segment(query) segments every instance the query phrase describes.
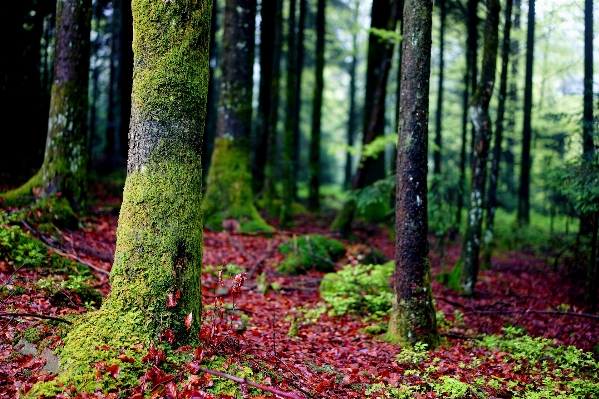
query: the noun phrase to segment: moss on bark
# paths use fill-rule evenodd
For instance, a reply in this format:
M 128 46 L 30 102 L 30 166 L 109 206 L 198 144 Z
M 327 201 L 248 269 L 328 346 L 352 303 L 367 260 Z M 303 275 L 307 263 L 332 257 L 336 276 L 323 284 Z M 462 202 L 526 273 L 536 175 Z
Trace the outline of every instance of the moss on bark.
M 42 174 L 41 169 L 24 184 L 17 188 L 4 193 L 0 194 L 0 198 L 4 205 L 21 205 L 24 203 L 30 202 L 32 198 L 27 198 L 35 195 L 34 189 L 42 186 Z
M 215 147 L 207 180 L 208 188 L 202 206 L 206 226 L 218 230 L 222 229 L 222 221 L 228 219 L 234 219 L 239 222 L 241 231 L 247 232 L 256 231 L 265 231 L 270 232 L 275 230 L 266 223 L 257 211 L 253 203 L 253 194 L 251 188 L 251 176 L 249 172 L 249 152 L 246 139 L 218 138 L 215 142 Z

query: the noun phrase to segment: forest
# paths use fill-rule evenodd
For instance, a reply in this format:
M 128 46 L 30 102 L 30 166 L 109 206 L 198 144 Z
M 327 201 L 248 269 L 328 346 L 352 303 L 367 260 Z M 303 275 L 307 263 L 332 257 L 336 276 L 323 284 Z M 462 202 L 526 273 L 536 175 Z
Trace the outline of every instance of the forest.
M 599 4 L 591 0 L 22 0 L 3 3 L 0 27 L 4 40 L 0 113 L 4 122 L 0 161 L 0 398 L 131 398 L 135 399 L 320 398 L 599 398 L 599 84 L 597 33 Z

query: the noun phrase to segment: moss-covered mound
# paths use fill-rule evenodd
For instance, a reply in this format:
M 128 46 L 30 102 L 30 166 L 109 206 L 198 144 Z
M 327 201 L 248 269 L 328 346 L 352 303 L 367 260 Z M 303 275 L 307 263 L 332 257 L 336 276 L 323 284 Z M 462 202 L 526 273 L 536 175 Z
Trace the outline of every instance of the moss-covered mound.
M 249 172 L 249 153 L 241 139 L 224 138 L 216 140 L 210 169 L 207 179 L 207 190 L 202 203 L 202 210 L 204 217 L 204 222 L 207 227 L 217 230 L 223 229 L 223 221 L 234 219 L 239 223 L 239 230 L 243 232 L 253 232 L 260 231 L 271 232 L 275 230 L 264 221 L 253 204 L 253 194 L 251 190 L 251 176 Z
M 278 268 L 279 272 L 286 274 L 298 275 L 312 269 L 324 272 L 330 272 L 334 270 L 334 263 L 345 255 L 346 250 L 343 244 L 339 241 L 317 234 L 313 234 L 295 238 L 291 242 L 285 243 L 280 246 L 279 251 L 287 256 Z
M 391 308 L 392 295 L 390 291 L 390 278 L 394 269 L 394 262 L 390 261 L 382 265 L 348 265 L 338 272 L 326 274 L 321 282 L 319 291 L 322 299 L 332 306 L 331 314 L 338 315 L 349 313 L 364 314 L 380 312 L 387 313 Z
M 43 225 L 52 224 L 58 227 L 74 229 L 78 227 L 79 221 L 67 199 L 62 197 L 51 197 L 49 198 L 45 198 L 38 201 L 25 211 L 27 219 L 35 224 L 39 224 Z
M 6 206 L 20 206 L 25 205 L 34 200 L 37 193 L 36 191 L 41 191 L 42 179 L 41 168 L 37 173 L 21 186 L 13 190 L 0 194 L 0 202 Z

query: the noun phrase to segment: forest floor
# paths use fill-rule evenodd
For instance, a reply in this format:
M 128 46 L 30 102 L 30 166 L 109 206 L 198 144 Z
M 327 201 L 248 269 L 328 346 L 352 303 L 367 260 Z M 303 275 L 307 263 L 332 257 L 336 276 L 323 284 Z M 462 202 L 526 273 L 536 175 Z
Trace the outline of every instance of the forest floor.
M 491 269 L 481 271 L 474 298 L 466 298 L 433 279 L 433 291 L 443 343 L 431 352 L 425 348 L 405 349 L 384 340 L 384 334 L 371 334 L 387 322 L 389 316 L 329 315 L 318 290 L 323 274 L 314 270 L 299 276 L 280 275 L 276 269 L 285 256 L 277 250 L 280 244 L 303 234 L 329 234 L 330 218 L 306 214 L 297 216 L 295 228 L 279 231 L 271 237 L 247 235 L 230 232 L 205 231 L 203 287 L 206 312 L 203 332 L 205 359 L 213 355 L 229 356 L 224 372 L 234 374 L 248 364 L 265 369 L 246 373 L 246 379 L 295 394 L 287 397 L 358 398 L 410 397 L 421 398 L 449 397 L 494 398 L 531 397 L 599 397 L 597 348 L 599 343 L 599 314 L 589 315 L 584 303 L 584 273 L 568 265 L 567 259 L 554 267 L 552 258 L 521 250 L 499 250 L 494 254 Z M 62 323 L 35 316 L 65 317 L 90 311 L 94 305 L 77 292 L 64 275 L 46 267 L 22 267 L 15 261 L 0 260 L 0 325 L 0 398 L 20 398 L 34 383 L 55 378 L 56 359 L 48 350 L 60 346 Z M 98 200 L 76 230 L 57 229 L 46 237 L 46 241 L 57 248 L 57 252 L 94 267 L 85 282 L 105 296 L 110 290 L 107 273 L 110 269 L 115 246 L 119 204 L 118 189 L 94 186 Z M 244 383 L 230 395 L 209 393 L 217 377 L 201 372 L 197 367 L 201 360 L 182 366 L 178 373 L 161 371 L 155 367 L 152 375 L 146 373 L 147 396 L 170 398 L 250 397 L 259 398 L 271 396 L 271 392 L 253 388 L 248 394 Z M 347 253 L 336 265 L 358 264 L 360 248 L 366 245 L 379 248 L 389 259 L 393 258 L 394 246 L 385 227 L 362 225 L 356 231 L 358 240 L 346 241 Z M 433 276 L 456 263 L 460 252 L 460 240 L 449 242 L 442 257 L 432 237 L 430 256 Z M 229 279 L 222 288 L 217 272 L 218 266 L 229 264 L 245 268 L 249 275 L 239 294 L 231 294 Z M 255 277 L 263 272 L 272 289 L 260 294 Z M 118 378 L 119 368 L 98 369 L 98 378 Z M 129 391 L 117 392 L 109 397 L 143 397 Z M 36 228 L 28 223 L 21 231 Z M 6 312 L 20 315 L 6 318 Z M 295 322 L 298 331 L 289 332 Z M 180 351 L 195 351 L 184 346 Z

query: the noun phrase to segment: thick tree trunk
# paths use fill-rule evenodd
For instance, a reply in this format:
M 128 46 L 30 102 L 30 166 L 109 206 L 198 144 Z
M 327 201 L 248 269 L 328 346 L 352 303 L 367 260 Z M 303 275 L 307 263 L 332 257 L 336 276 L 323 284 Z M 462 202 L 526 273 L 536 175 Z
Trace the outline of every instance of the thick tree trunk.
M 428 111 L 432 17 L 432 0 L 406 0 L 404 11 L 404 36 L 411 39 L 403 41 L 402 64 L 401 122 L 399 134 L 397 168 L 396 212 L 395 269 L 393 276 L 393 306 L 388 333 L 389 339 L 409 345 L 419 342 L 428 344 L 429 348 L 437 347 L 439 340 L 430 282 L 430 266 L 428 256 L 427 183 Z
M 318 0 L 316 30 L 317 35 L 315 80 L 312 121 L 312 135 L 310 144 L 309 191 L 308 206 L 311 211 L 318 211 L 320 208 L 319 194 L 320 184 L 320 156 L 321 134 L 321 120 L 322 102 L 324 83 L 324 55 L 325 33 L 325 8 L 326 4 L 325 0 Z
M 293 164 L 295 124 L 296 114 L 296 104 L 297 98 L 295 94 L 298 69 L 297 65 L 296 38 L 296 0 L 290 0 L 289 4 L 287 50 L 287 56 L 286 87 L 285 91 L 286 99 L 286 111 L 283 142 L 283 155 L 282 159 L 283 173 L 283 183 L 282 202 L 280 220 L 281 226 L 286 226 L 291 223 L 292 215 L 292 207 L 294 196 L 294 164 Z
M 485 40 L 480 80 L 470 104 L 470 115 L 475 131 L 475 150 L 473 154 L 472 175 L 467 227 L 461 257 L 452 274 L 451 284 L 455 287 L 458 283 L 457 279 L 459 275 L 459 286 L 465 295 L 472 296 L 477 278 L 479 267 L 479 254 L 480 250 L 483 210 L 483 201 L 485 188 L 487 159 L 492 134 L 491 121 L 488 111 L 489 105 L 493 90 L 495 77 L 498 41 L 498 31 L 500 7 L 499 0 L 487 0 L 487 19 L 485 27 Z
M 91 0 L 59 0 L 57 6 L 55 71 L 51 97 L 51 102 L 44 162 L 42 166 L 42 187 L 44 196 L 53 196 L 59 193 L 66 198 L 75 210 L 85 209 L 86 198 L 87 166 L 86 137 L 87 131 L 89 54 L 90 48 Z
M 499 168 L 502 151 L 502 138 L 506 99 L 510 48 L 511 15 L 512 11 L 512 1 L 508 0 L 506 5 L 504 30 L 502 44 L 502 66 L 500 79 L 499 96 L 495 133 L 492 164 L 489 179 L 489 184 L 486 219 L 486 228 L 484 236 L 484 245 L 485 250 L 482 265 L 483 268 L 490 268 L 491 264 L 492 243 L 494 232 L 494 218 L 497 200 L 497 190 L 499 174 Z
M 444 35 L 446 16 L 446 11 L 445 0 L 439 0 L 440 15 L 439 38 L 440 42 L 439 47 L 439 69 L 438 92 L 436 114 L 436 122 L 435 147 L 433 155 L 434 163 L 434 174 L 441 174 L 442 151 L 442 118 L 443 96 L 444 63 Z
M 214 229 L 221 229 L 225 219 L 234 219 L 239 223 L 241 231 L 272 230 L 258 213 L 253 203 L 253 194 L 251 186 L 250 161 L 250 141 L 252 114 L 252 81 L 254 54 L 254 41 L 256 0 L 227 0 L 225 11 L 222 59 L 222 72 L 217 134 L 209 173 L 207 179 L 207 189 L 202 206 L 206 225 Z
M 141 360 L 150 344 L 158 341 L 158 335 L 169 329 L 173 331 L 180 343 L 195 343 L 200 328 L 201 306 L 202 222 L 200 212 L 202 187 L 201 172 L 201 139 L 203 128 L 209 71 L 208 61 L 211 2 L 184 0 L 173 2 L 133 0 L 134 27 L 135 77 L 133 91 L 128 172 L 118 226 L 115 259 L 111 274 L 112 291 L 99 311 L 85 315 L 63 339 L 64 347 L 61 352 L 61 372 L 56 379 L 33 390 L 29 395 L 36 398 L 35 390 L 55 393 L 72 389 L 93 392 L 113 386 L 113 379 L 97 380 L 95 364 L 104 360 L 111 364 L 121 364 L 118 359 L 124 352 L 136 362 L 120 369 L 120 381 L 136 381 L 147 369 Z M 140 343 L 147 349 L 143 352 L 135 348 Z
M 522 138 L 522 152 L 520 182 L 518 196 L 518 213 L 517 220 L 520 225 L 525 225 L 529 223 L 530 203 L 530 183 L 531 157 L 530 153 L 532 132 L 531 127 L 532 112 L 533 66 L 535 11 L 535 0 L 529 0 L 528 21 L 527 46 L 524 97 L 524 114 Z

